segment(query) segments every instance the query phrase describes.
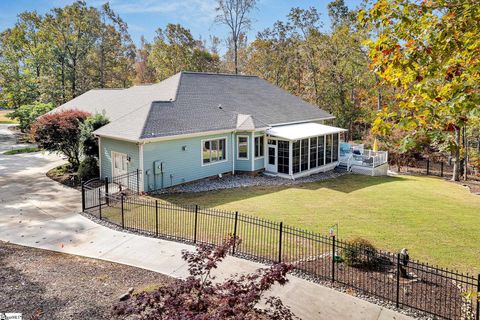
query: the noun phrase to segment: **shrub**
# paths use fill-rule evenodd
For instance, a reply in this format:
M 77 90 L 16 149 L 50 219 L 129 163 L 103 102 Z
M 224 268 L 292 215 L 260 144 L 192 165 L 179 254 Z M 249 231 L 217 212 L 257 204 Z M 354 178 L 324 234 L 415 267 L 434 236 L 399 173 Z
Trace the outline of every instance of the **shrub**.
M 88 157 L 95 157 L 97 160 L 99 156 L 98 144 L 98 140 L 94 137 L 93 132 L 103 126 L 109 123 L 109 121 L 104 115 L 100 114 L 96 114 L 89 117 L 80 125 L 81 129 L 81 136 L 82 150 L 84 155 Z
M 29 131 L 32 124 L 37 118 L 52 110 L 55 107 L 50 103 L 47 104 L 36 102 L 31 105 L 22 105 L 6 116 L 12 119 L 17 119 L 19 123 L 19 127 L 22 132 Z
M 222 283 L 214 282 L 215 277 L 210 274 L 225 257 L 229 250 L 236 240 L 230 238 L 218 247 L 206 245 L 199 245 L 195 252 L 182 251 L 182 258 L 188 263 L 190 276 L 184 280 L 178 280 L 150 292 L 142 292 L 113 307 L 114 317 L 118 319 L 245 319 L 271 319 L 286 320 L 296 318 L 289 309 L 277 298 L 270 297 L 265 300 L 268 308 L 262 312 L 256 307 L 262 296 L 268 290 L 276 283 L 283 285 L 287 282 L 286 274 L 293 267 L 285 264 L 276 264 L 269 268 L 261 269 L 251 274 L 236 276 L 226 280 Z
M 81 181 L 85 181 L 99 176 L 99 170 L 96 159 L 92 157 L 86 157 L 80 164 L 77 173 L 77 175 L 80 180 Z
M 80 125 L 90 114 L 86 112 L 75 110 L 69 110 L 45 115 L 37 119 L 32 126 L 32 135 L 40 148 L 42 148 L 48 151 L 57 152 L 66 156 L 68 161 L 72 166 L 74 170 L 77 169 L 80 163 L 80 136 L 81 132 Z
M 341 253 L 342 260 L 348 265 L 354 267 L 374 269 L 380 269 L 383 264 L 384 264 L 384 260 L 380 256 L 375 246 L 365 239 L 358 237 L 348 241 L 345 246 Z

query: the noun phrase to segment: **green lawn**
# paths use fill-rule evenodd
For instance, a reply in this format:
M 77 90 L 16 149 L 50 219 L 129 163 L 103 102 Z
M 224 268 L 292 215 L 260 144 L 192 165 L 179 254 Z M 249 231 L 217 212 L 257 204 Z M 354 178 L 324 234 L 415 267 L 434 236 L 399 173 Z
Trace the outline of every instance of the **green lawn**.
M 42 151 L 42 149 L 35 147 L 28 147 L 20 149 L 15 149 L 4 152 L 5 155 L 13 155 L 25 153 L 31 153 L 35 152 Z
M 14 124 L 18 123 L 16 121 L 11 119 L 7 117 L 7 114 L 11 113 L 13 111 L 9 110 L 0 110 L 0 124 Z
M 465 188 L 438 178 L 414 176 L 382 177 L 374 177 L 355 175 L 348 175 L 332 180 L 289 187 L 263 187 L 234 189 L 195 194 L 161 195 L 161 199 L 174 204 L 196 204 L 235 211 L 277 221 L 282 221 L 286 224 L 325 234 L 331 225 L 339 223 L 339 237 L 343 239 L 359 236 L 371 240 L 378 248 L 395 252 L 404 247 L 409 249 L 411 258 L 450 268 L 473 272 L 480 272 L 480 197 L 472 194 Z

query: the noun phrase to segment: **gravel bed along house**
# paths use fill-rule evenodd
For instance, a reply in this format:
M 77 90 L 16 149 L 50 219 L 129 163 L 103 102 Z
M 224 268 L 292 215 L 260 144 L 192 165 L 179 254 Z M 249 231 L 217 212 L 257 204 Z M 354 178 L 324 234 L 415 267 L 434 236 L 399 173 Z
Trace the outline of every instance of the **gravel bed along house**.
M 0 312 L 22 313 L 24 319 L 111 319 L 111 307 L 132 287 L 137 291 L 170 281 L 170 277 L 151 271 L 125 265 L 33 248 L 16 245 L 0 241 L 0 280 L 2 289 L 0 291 Z
M 209 179 L 205 179 L 161 190 L 153 193 L 159 194 L 178 193 L 192 193 L 226 189 L 261 186 L 286 186 L 327 180 L 336 178 L 343 175 L 348 174 L 348 172 L 334 170 L 323 173 L 319 173 L 293 180 L 261 174 L 254 176 L 245 174 L 227 175 L 221 178 Z

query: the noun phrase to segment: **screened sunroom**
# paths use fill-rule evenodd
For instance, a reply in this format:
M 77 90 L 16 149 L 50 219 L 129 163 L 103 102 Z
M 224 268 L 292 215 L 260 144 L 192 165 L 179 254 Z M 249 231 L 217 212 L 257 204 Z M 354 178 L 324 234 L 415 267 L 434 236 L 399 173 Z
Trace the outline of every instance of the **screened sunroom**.
M 323 172 L 334 169 L 338 165 L 340 152 L 339 143 L 341 133 L 348 130 L 316 123 L 303 123 L 297 124 L 274 127 L 266 130 L 267 138 L 265 165 L 265 172 L 269 174 L 291 178 L 293 179 L 319 172 Z

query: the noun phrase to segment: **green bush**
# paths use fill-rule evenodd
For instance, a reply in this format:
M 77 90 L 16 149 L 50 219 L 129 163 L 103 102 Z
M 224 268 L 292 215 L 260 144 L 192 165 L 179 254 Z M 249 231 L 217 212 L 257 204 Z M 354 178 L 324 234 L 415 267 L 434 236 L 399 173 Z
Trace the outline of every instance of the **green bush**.
M 77 172 L 77 175 L 80 180 L 81 181 L 85 181 L 99 176 L 99 170 L 96 159 L 92 157 L 88 157 L 81 161 L 81 162 Z
M 372 243 L 365 239 L 357 237 L 348 241 L 345 246 L 341 252 L 341 258 L 347 265 L 355 267 L 373 269 L 378 269 L 382 267 L 384 263 L 384 259 L 382 259 L 378 252 L 376 248 Z
M 98 144 L 98 140 L 93 134 L 94 131 L 109 123 L 108 119 L 105 115 L 101 114 L 90 115 L 84 122 L 80 124 L 81 134 L 81 145 L 83 153 L 86 157 L 93 157 L 98 159 L 99 155 Z
M 19 123 L 19 128 L 24 132 L 29 131 L 32 123 L 36 120 L 36 118 L 50 111 L 54 108 L 53 104 L 49 103 L 47 104 L 36 102 L 31 105 L 22 105 L 6 116 L 12 119 L 17 119 Z

